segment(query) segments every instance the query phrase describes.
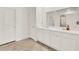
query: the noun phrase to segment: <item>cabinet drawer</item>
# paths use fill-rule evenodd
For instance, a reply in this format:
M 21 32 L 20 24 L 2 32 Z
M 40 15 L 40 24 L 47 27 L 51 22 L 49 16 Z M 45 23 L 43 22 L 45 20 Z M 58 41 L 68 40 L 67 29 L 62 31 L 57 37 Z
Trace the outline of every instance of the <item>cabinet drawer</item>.
M 68 39 L 78 39 L 79 37 L 79 35 L 75 34 L 68 33 L 60 32 L 54 32 L 55 35 L 61 37 Z

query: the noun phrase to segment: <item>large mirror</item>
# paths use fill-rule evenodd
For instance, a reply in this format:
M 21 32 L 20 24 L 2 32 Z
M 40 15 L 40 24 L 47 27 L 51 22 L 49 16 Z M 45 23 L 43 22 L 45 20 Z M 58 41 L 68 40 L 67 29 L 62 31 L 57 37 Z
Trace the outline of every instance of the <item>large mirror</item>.
M 77 7 L 70 7 L 68 8 L 67 8 L 59 10 L 46 12 L 47 18 L 46 17 L 47 22 L 46 22 L 49 28 L 50 27 L 62 27 L 60 28 L 65 27 L 66 27 L 67 24 L 71 29 L 72 30 L 78 30 L 79 32 L 79 8 Z

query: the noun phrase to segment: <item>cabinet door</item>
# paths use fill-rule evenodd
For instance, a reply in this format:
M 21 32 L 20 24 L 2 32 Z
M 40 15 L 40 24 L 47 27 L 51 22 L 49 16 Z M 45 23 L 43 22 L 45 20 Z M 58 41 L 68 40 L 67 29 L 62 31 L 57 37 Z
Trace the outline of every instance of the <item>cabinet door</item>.
M 76 50 L 79 51 L 79 39 L 76 39 Z
M 67 38 L 65 37 L 60 33 L 60 34 L 59 36 L 57 32 L 57 34 L 52 32 L 51 37 L 51 41 L 49 42 L 51 42 L 50 46 L 53 48 L 56 48 L 58 50 L 67 51 L 71 51 L 76 50 L 76 40 L 72 39 L 71 40 L 68 36 Z
M 62 50 L 65 51 L 74 51 L 76 48 L 75 49 L 76 45 L 76 41 L 72 39 L 68 39 L 67 37 L 67 39 L 65 38 L 63 39 L 62 37 Z
M 47 45 L 51 44 L 50 43 L 50 38 L 49 31 L 45 30 L 38 30 L 37 36 L 38 35 L 37 37 L 39 41 Z
M 61 50 L 62 44 L 62 38 L 61 38 L 58 36 L 53 32 L 51 32 L 51 36 L 50 45 L 51 47 L 56 49 L 57 50 Z

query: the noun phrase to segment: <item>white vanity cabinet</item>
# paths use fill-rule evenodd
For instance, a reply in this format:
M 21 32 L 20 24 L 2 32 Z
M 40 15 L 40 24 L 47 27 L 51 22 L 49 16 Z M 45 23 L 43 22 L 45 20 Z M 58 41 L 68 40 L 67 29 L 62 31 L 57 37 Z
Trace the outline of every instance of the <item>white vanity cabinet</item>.
M 79 36 L 75 34 L 67 33 L 61 32 L 50 30 L 42 29 L 38 28 L 37 34 L 36 37 L 37 35 L 37 40 L 50 47 L 55 49 L 59 51 L 79 51 L 79 39 L 78 41 L 79 37 Z
M 58 24 L 56 27 L 56 23 L 54 27 L 52 26 L 51 30 L 47 25 L 46 22 L 47 22 L 46 17 L 47 12 L 50 12 L 58 10 L 68 8 L 66 7 L 50 7 L 52 8 L 44 7 L 46 8 L 42 7 L 44 8 L 36 8 L 36 24 L 38 29 L 37 30 L 37 36 L 36 34 L 38 41 L 39 41 L 57 50 L 62 51 L 74 51 L 78 50 L 79 52 L 79 32 L 77 31 L 69 30 L 71 31 L 64 30 L 57 26 L 59 26 Z
M 37 37 L 38 41 L 39 41 L 49 46 L 50 44 L 50 38 L 49 31 L 47 30 L 39 29 L 37 33 Z
M 50 36 L 51 40 L 50 38 L 50 47 L 51 47 L 57 50 L 61 50 L 62 46 L 62 39 L 58 36 L 52 31 L 51 30 Z
M 60 36 L 61 40 L 62 38 L 62 49 L 60 50 L 65 51 L 75 51 L 77 49 L 76 45 L 78 44 L 76 43 L 78 39 L 79 38 L 77 34 L 67 33 L 62 32 L 58 32 L 57 35 Z
M 79 38 L 74 34 L 68 33 L 64 33 L 64 32 L 60 34 L 60 38 L 62 39 L 62 49 L 60 50 L 65 51 L 75 51 L 76 49 L 76 40 Z
M 66 51 L 75 51 L 76 49 L 76 43 L 77 45 L 76 41 L 78 38 L 77 36 L 77 39 L 75 38 L 76 36 L 69 33 L 66 33 L 62 32 L 64 33 L 60 32 L 53 32 L 52 30 L 51 34 L 51 38 L 50 41 L 51 39 L 50 43 L 52 43 L 50 45 L 51 47 L 57 49 L 55 50 Z M 71 37 L 72 37 L 72 38 L 71 39 Z
M 76 47 L 76 40 L 64 38 L 60 38 L 62 39 L 62 49 L 60 50 L 65 51 L 75 51 L 76 49 L 75 45 Z

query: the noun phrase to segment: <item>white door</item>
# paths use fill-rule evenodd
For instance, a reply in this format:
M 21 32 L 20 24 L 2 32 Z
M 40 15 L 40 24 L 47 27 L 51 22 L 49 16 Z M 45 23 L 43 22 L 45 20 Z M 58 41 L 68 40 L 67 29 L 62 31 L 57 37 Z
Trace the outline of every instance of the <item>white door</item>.
M 16 18 L 15 18 L 16 17 L 16 13 L 14 9 L 11 9 L 11 8 L 5 8 L 4 12 L 5 11 L 4 28 L 5 30 L 4 31 L 5 32 L 5 40 L 6 42 L 14 41 L 16 39 L 16 30 L 15 29 L 16 29 Z M 6 10 L 6 11 L 5 10 Z
M 2 39 L 0 40 L 0 44 L 4 44 L 15 40 L 16 36 L 16 32 L 15 28 L 16 30 L 15 24 L 16 26 L 16 22 L 15 15 L 16 17 L 15 13 L 16 13 L 14 9 L 8 8 L 0 8 L 1 9 L 0 14 L 3 21 L 2 20 L 2 25 L 1 25 L 3 30 L 2 31 Z M 2 10 L 2 15 L 1 13 Z M 1 20 L 1 19 L 0 18 L 0 20 Z M 0 31 L 1 31 L 1 30 L 0 29 Z
M 51 32 L 51 34 L 50 45 L 51 47 L 57 50 L 61 50 L 62 44 L 62 38 L 57 35 L 53 32 Z

